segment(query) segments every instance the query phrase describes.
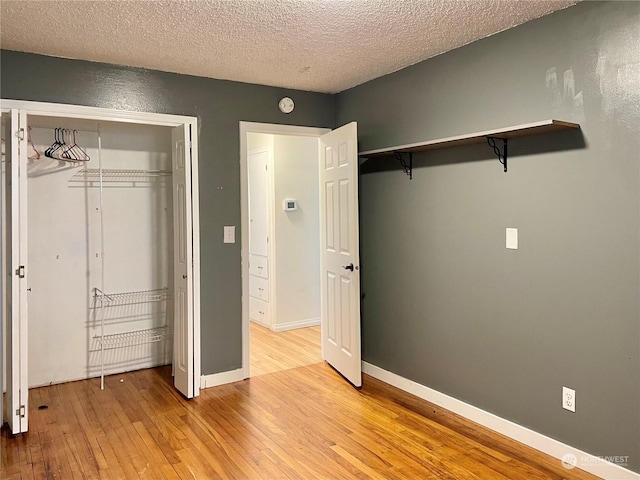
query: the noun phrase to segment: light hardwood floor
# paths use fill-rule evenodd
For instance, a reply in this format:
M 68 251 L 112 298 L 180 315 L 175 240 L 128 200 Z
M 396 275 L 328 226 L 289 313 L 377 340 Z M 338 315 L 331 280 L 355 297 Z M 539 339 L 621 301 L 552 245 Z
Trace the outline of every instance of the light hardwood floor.
M 365 375 L 362 389 L 356 391 L 326 363 L 317 363 L 201 391 L 201 397 L 187 401 L 171 387 L 170 366 L 107 377 L 105 391 L 100 391 L 98 380 L 86 380 L 30 390 L 30 432 L 12 439 L 4 428 L 1 440 L 1 479 L 146 479 L 153 480 L 194 479 L 371 479 L 524 480 L 590 480 L 597 478 L 575 469 L 566 471 L 557 460 L 530 449 Z
M 250 322 L 250 345 L 251 359 L 250 364 L 252 377 L 322 362 L 320 342 L 320 326 L 315 326 L 275 333 L 269 329 L 254 322 Z

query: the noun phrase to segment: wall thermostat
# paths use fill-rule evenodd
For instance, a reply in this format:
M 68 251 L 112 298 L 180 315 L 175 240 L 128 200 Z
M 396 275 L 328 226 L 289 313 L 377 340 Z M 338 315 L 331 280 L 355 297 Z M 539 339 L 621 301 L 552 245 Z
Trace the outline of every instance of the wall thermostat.
M 284 210 L 287 211 L 292 211 L 297 210 L 298 206 L 296 200 L 290 199 L 286 199 L 288 200 L 284 200 Z

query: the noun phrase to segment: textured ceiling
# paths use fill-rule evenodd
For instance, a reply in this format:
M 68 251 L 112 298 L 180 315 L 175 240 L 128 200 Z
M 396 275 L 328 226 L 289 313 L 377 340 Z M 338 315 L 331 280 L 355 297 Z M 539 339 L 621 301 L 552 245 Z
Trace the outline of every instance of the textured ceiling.
M 579 0 L 250 0 L 66 1 L 1 0 L 1 28 L 0 45 L 3 49 L 126 65 L 214 78 L 330 93 L 338 92 L 479 39 L 574 4 Z

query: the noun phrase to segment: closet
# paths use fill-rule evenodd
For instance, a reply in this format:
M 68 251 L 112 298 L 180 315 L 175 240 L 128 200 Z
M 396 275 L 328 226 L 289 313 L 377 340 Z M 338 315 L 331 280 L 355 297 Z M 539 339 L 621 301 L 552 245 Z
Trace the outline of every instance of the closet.
M 194 267 L 194 230 L 198 226 L 191 174 L 196 171 L 192 145 L 196 119 L 186 117 L 140 114 L 67 106 L 32 107 L 27 101 L 21 110 L 4 111 L 8 102 L 3 101 L 3 138 L 8 137 L 3 174 L 3 272 L 11 292 L 2 308 L 7 330 L 6 367 L 8 398 L 21 379 L 20 389 L 97 377 L 102 386 L 106 375 L 172 363 L 176 387 L 187 397 L 197 396 L 195 347 L 197 334 L 194 318 L 198 269 Z M 19 403 L 18 416 L 26 415 L 25 398 L 12 400 Z M 26 424 L 12 430 L 24 431 Z
M 165 127 L 86 122 L 81 123 L 31 116 L 29 120 L 30 136 L 35 147 L 31 146 L 27 169 L 29 299 L 29 387 L 38 386 L 171 363 L 173 320 L 173 258 L 171 138 Z M 63 161 L 41 155 L 36 159 L 36 149 L 41 152 L 53 143 L 56 130 L 63 136 L 67 130 L 91 159 L 85 162 Z M 64 125 L 65 130 L 58 130 L 53 125 Z

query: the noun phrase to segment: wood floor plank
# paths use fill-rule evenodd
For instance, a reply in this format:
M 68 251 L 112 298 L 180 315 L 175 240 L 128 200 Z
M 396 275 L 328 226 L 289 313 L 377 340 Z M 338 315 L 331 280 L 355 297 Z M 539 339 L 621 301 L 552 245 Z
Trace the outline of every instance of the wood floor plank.
M 320 338 L 320 327 L 316 326 L 280 332 L 274 332 L 267 328 L 254 322 L 250 322 L 251 376 L 253 377 L 322 362 Z
M 254 413 L 247 412 L 243 407 L 241 403 L 227 411 L 229 422 L 237 426 L 239 431 L 243 437 L 245 442 L 255 442 L 263 446 L 258 453 L 258 465 L 266 455 L 274 465 L 279 465 L 285 463 L 297 466 L 297 474 L 306 478 L 311 478 L 312 474 L 306 467 L 293 458 L 287 448 L 282 448 L 281 443 L 286 439 L 286 435 L 271 422 L 267 421 L 263 422 L 262 418 Z M 275 441 L 278 437 L 281 441 Z
M 18 465 L 10 467 L 5 467 L 0 469 L 0 473 L 2 473 L 2 480 L 21 480 L 22 476 L 21 467 Z
M 340 464 L 345 468 L 356 478 L 363 479 L 382 479 L 386 478 L 378 472 L 349 453 L 345 449 L 339 445 L 333 445 L 330 449 L 341 458 L 333 460 Z M 340 461 L 341 459 L 345 461 Z
M 99 446 L 101 455 L 104 459 L 106 465 L 100 467 L 100 473 L 101 477 L 108 476 L 110 472 L 115 476 L 124 476 L 125 474 L 121 466 L 113 448 L 106 435 L 96 438 L 96 442 Z
M 199 480 L 197 476 L 198 472 L 193 471 L 191 468 L 180 461 L 180 462 L 172 465 L 172 467 L 179 476 L 181 480 Z
M 122 470 L 126 478 L 131 479 L 138 479 L 139 477 L 137 469 L 134 464 L 129 449 L 130 445 L 122 426 L 107 433 L 106 440 L 114 454 L 115 459 L 113 464 L 118 465 Z

